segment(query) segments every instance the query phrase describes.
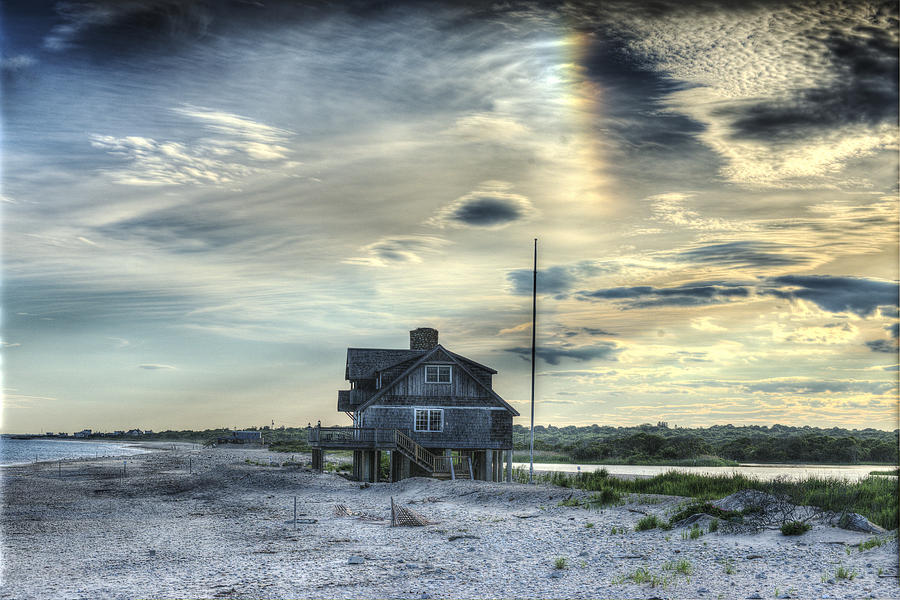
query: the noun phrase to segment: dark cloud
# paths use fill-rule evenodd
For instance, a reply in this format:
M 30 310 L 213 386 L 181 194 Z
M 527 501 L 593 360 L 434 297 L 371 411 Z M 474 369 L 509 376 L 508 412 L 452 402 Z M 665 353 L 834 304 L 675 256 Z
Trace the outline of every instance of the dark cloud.
M 512 222 L 523 218 L 525 214 L 520 204 L 507 198 L 482 195 L 473 198 L 456 206 L 446 218 L 467 225 L 479 227 L 490 227 Z
M 737 241 L 733 242 L 708 244 L 677 253 L 676 258 L 695 263 L 724 265 L 740 268 L 769 267 L 778 267 L 810 264 L 818 260 L 816 256 L 797 251 L 789 246 L 770 242 L 752 241 Z
M 889 332 L 892 338 L 896 339 L 900 338 L 900 323 L 895 323 L 890 326 L 886 328 Z
M 866 346 L 873 351 L 886 353 L 897 354 L 900 349 L 896 340 L 890 340 L 883 339 L 879 340 L 874 340 L 865 342 Z
M 547 346 L 539 346 L 536 350 L 537 357 L 551 365 L 558 365 L 563 360 L 568 359 L 576 361 L 608 360 L 617 361 L 617 355 L 622 349 L 612 344 L 599 344 L 599 345 L 579 347 Z M 530 360 L 531 352 L 531 347 L 514 347 L 505 349 L 505 351 L 520 355 L 523 359 Z
M 848 124 L 877 124 L 883 122 L 896 122 L 898 111 L 898 45 L 889 31 L 871 27 L 856 27 L 849 31 L 836 29 L 828 33 L 824 41 L 837 76 L 828 86 L 802 90 L 793 99 L 763 102 L 744 108 L 728 108 L 721 111 L 736 118 L 732 124 L 736 137 L 758 139 L 790 138 L 827 128 L 833 128 Z
M 727 282 L 704 282 L 668 288 L 657 288 L 649 286 L 621 287 L 578 292 L 576 297 L 581 300 L 593 301 L 606 299 L 626 301 L 624 308 L 644 308 L 658 306 L 695 306 L 726 303 L 736 299 L 745 298 L 750 295 L 750 288 L 743 284 Z
M 145 370 L 171 370 L 176 368 L 170 365 L 160 364 L 142 364 L 137 367 Z
M 572 265 L 555 266 L 538 270 L 537 281 L 538 294 L 564 297 L 583 279 L 605 273 L 615 272 L 619 268 L 614 265 L 599 265 L 591 261 L 585 261 Z M 533 276 L 533 270 L 521 269 L 507 272 L 507 279 L 511 285 L 511 293 L 518 295 L 528 295 L 532 294 Z
M 789 380 L 775 380 L 741 383 L 739 387 L 749 392 L 778 393 L 809 395 L 855 392 L 882 394 L 895 388 L 895 382 L 867 381 L 855 381 L 835 380 L 831 381 L 814 379 L 791 379 Z
M 881 306 L 898 306 L 898 283 L 873 279 L 847 277 L 815 276 L 782 276 L 770 280 L 758 293 L 788 299 L 803 299 L 814 303 L 822 309 L 832 312 L 851 312 L 862 317 L 870 316 Z

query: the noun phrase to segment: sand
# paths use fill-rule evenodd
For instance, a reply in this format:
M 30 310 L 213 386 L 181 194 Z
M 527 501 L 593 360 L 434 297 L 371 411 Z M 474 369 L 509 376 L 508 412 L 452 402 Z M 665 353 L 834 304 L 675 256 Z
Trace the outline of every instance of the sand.
M 55 463 L 3 469 L 2 566 L 1 598 L 519 598 L 900 598 L 896 535 L 885 545 L 861 552 L 855 545 L 874 536 L 820 525 L 799 538 L 782 536 L 776 529 L 752 533 L 708 533 L 696 540 L 682 539 L 681 530 L 634 532 L 634 525 L 646 513 L 665 516 L 686 499 L 660 496 L 631 497 L 626 505 L 596 511 L 558 505 L 563 499 L 584 493 L 555 487 L 417 478 L 365 487 L 330 473 L 319 474 L 303 467 L 268 466 L 291 457 L 261 449 L 221 448 L 194 450 L 185 445 L 158 444 L 170 450 L 129 457 L 124 478 L 121 458 L 66 463 L 60 478 Z M 435 522 L 424 527 L 389 527 L 390 498 Z M 664 580 L 665 586 L 622 579 L 642 568 Z M 664 563 L 686 560 L 690 566 L 690 575 L 664 570 Z M 336 504 L 346 505 L 355 516 L 335 516 Z M 850 580 L 835 578 L 839 566 L 856 575 Z M 314 522 L 292 523 L 295 495 L 301 519 Z M 554 568 L 557 558 L 565 559 L 565 569 Z M 308 464 L 309 456 L 294 455 Z

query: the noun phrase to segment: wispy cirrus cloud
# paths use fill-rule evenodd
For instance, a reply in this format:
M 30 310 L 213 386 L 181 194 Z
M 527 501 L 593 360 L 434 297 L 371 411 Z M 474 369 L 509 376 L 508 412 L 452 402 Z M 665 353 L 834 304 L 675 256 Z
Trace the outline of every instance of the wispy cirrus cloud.
M 120 137 L 98 134 L 91 135 L 91 146 L 125 162 L 124 166 L 105 170 L 118 184 L 138 186 L 192 185 L 218 185 L 231 184 L 252 174 L 284 164 L 290 152 L 285 145 L 292 132 L 253 121 L 246 117 L 206 108 L 188 105 L 170 109 L 175 113 L 191 120 L 206 133 L 188 141 L 162 140 L 136 135 Z

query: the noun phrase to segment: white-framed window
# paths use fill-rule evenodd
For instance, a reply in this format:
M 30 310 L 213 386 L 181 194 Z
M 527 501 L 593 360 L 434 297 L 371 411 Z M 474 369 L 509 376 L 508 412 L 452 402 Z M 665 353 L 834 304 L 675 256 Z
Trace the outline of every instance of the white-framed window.
M 440 432 L 443 428 L 443 409 L 423 409 L 415 408 L 415 431 L 420 432 Z
M 451 365 L 427 365 L 425 368 L 425 383 L 442 383 L 447 384 L 451 383 Z

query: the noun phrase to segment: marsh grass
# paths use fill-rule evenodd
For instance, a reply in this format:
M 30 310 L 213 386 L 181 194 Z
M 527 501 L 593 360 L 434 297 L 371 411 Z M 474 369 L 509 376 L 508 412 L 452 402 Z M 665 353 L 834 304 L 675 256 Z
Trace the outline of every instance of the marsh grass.
M 801 480 L 780 479 L 765 481 L 738 473 L 715 475 L 701 475 L 670 471 L 650 478 L 629 480 L 609 476 L 605 469 L 597 472 L 572 474 L 561 473 L 539 474 L 535 477 L 537 482 L 601 492 L 608 490 L 620 494 L 652 494 L 691 497 L 703 502 L 724 497 L 743 489 L 754 489 L 786 498 L 795 505 L 808 505 L 839 513 L 848 511 L 857 512 L 887 530 L 896 529 L 900 523 L 900 504 L 896 479 L 871 475 L 858 481 L 811 477 Z M 527 481 L 527 469 L 516 469 L 516 481 Z M 720 514 L 711 515 L 723 519 Z
M 558 570 L 562 570 L 567 568 L 567 559 L 563 557 L 557 557 L 554 562 L 554 568 Z

